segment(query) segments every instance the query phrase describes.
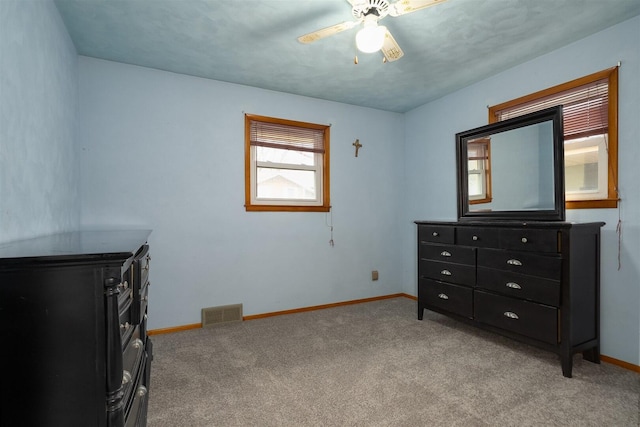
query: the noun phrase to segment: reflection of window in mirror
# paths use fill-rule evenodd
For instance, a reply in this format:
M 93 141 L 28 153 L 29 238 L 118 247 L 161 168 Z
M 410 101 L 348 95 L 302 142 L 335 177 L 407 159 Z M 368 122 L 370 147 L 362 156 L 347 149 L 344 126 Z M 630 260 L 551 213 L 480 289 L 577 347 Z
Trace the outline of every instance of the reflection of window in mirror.
M 618 162 L 617 117 L 618 67 L 603 71 L 498 105 L 489 108 L 489 122 L 492 123 L 558 105 L 563 105 L 563 121 L 565 145 L 565 195 L 567 208 L 606 208 L 617 207 L 618 194 L 617 189 L 617 166 Z
M 491 190 L 490 146 L 490 138 L 482 138 L 469 141 L 467 146 L 468 156 L 468 180 L 469 204 L 473 204 L 488 203 L 492 201 Z

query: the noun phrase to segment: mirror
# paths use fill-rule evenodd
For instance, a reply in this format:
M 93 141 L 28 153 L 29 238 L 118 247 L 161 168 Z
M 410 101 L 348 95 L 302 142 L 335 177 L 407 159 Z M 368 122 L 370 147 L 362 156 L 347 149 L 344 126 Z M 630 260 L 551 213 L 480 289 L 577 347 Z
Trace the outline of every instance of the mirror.
M 563 221 L 565 217 L 563 132 L 562 125 L 562 106 L 557 106 L 456 134 L 458 171 L 458 215 L 460 220 L 480 219 L 545 220 Z

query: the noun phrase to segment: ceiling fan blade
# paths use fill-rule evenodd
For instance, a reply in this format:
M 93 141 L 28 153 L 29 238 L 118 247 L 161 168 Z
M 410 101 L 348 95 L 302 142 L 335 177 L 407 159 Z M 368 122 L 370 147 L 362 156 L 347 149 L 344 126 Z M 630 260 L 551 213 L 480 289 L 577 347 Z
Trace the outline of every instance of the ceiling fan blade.
M 399 59 L 405 55 L 389 31 L 387 30 L 385 34 L 384 42 L 381 50 L 385 57 L 387 61 L 391 62 Z
M 298 37 L 298 41 L 306 44 L 311 43 L 315 41 L 350 29 L 358 25 L 362 21 L 348 21 L 329 27 L 325 28 L 306 34 L 302 36 Z
M 389 5 L 389 15 L 394 17 L 403 15 L 441 3 L 447 0 L 398 0 L 398 1 Z

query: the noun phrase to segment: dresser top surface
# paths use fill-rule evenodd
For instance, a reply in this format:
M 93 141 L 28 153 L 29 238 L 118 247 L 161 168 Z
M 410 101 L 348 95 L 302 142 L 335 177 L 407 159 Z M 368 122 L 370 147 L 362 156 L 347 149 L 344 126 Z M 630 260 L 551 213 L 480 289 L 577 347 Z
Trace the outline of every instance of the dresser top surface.
M 14 264 L 22 262 L 31 262 L 35 260 L 60 261 L 72 259 L 93 260 L 127 258 L 135 253 L 138 248 L 146 243 L 151 230 L 100 230 L 98 231 L 77 231 L 60 233 L 0 244 L 0 265 Z
M 552 228 L 556 229 L 561 228 L 584 227 L 601 227 L 605 225 L 605 222 L 586 222 L 582 223 L 578 222 L 554 221 L 529 221 L 507 220 L 476 220 L 454 221 L 442 221 L 416 220 L 415 223 L 419 225 L 442 225 L 468 227 L 499 227 L 503 228 L 508 227 L 515 227 L 520 228 L 524 227 L 537 228 Z

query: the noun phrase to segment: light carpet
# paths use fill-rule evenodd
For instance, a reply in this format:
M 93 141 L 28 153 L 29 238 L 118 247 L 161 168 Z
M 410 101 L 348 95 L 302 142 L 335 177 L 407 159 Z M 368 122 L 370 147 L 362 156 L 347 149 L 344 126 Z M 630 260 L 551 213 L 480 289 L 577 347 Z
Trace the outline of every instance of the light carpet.
M 593 364 L 575 355 L 572 379 L 563 377 L 558 356 L 464 324 L 426 310 L 424 320 L 418 321 L 416 301 L 401 297 L 391 299 L 248 321 L 151 337 L 154 345 L 148 420 L 148 427 L 250 426 L 638 426 L 640 421 L 640 375 L 612 364 Z

